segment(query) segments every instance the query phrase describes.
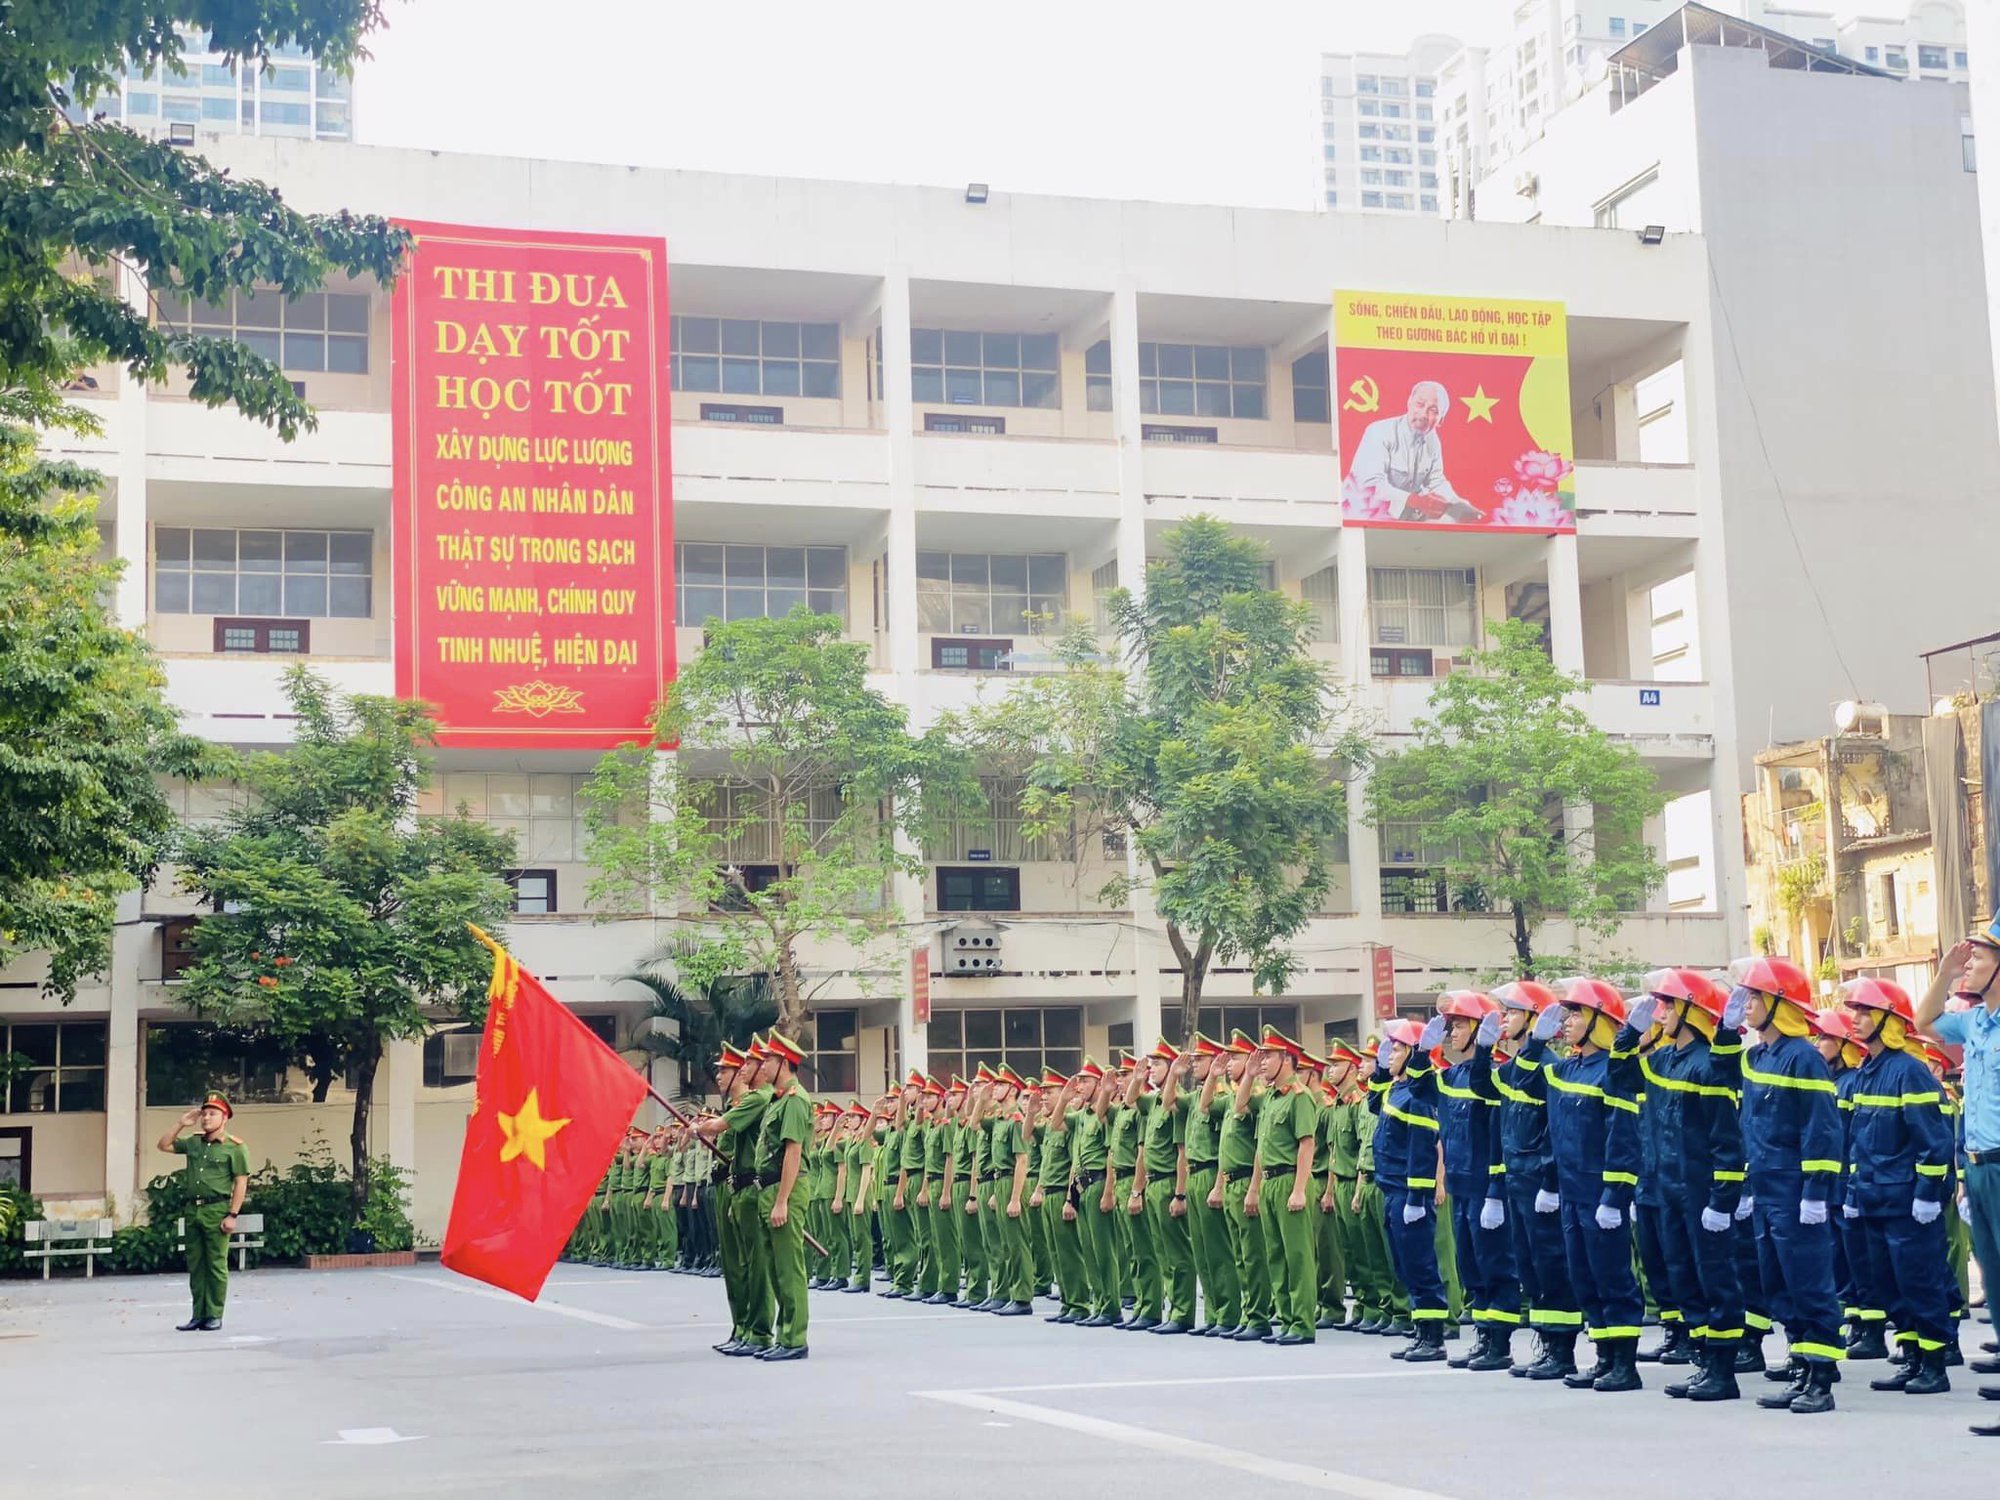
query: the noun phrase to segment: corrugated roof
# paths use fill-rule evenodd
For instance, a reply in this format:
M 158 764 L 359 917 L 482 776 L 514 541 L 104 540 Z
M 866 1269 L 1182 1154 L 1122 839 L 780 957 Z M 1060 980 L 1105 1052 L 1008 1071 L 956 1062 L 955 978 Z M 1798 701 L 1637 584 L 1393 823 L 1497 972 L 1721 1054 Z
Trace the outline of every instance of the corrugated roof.
M 1614 111 L 1678 70 L 1680 53 L 1688 46 L 1727 46 L 1764 51 L 1769 67 L 1899 80 L 1895 73 L 1824 50 L 1785 33 L 1694 3 L 1689 3 L 1650 27 L 1608 57 Z

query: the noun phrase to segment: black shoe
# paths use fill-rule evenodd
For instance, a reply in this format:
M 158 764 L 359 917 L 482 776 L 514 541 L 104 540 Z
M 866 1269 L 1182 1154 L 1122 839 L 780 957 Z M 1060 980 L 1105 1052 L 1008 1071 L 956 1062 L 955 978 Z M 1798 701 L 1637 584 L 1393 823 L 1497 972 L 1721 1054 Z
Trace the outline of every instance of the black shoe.
M 1100 1328 L 1116 1326 L 1116 1320 L 1106 1315 L 1098 1314 L 1077 1322 L 1075 1326 L 1082 1328 Z
M 1473 1372 L 1514 1371 L 1515 1365 L 1511 1352 L 1511 1331 L 1505 1327 L 1495 1326 L 1489 1329 L 1487 1346 L 1476 1354 L 1468 1361 L 1467 1368 Z
M 1796 1414 L 1817 1414 L 1834 1410 L 1836 1405 L 1831 1387 L 1838 1372 L 1832 1362 L 1807 1362 L 1806 1388 L 1790 1402 L 1790 1409 Z
M 1915 1365 L 1907 1363 L 1896 1367 L 1889 1374 L 1870 1381 L 1870 1389 L 1883 1392 L 1902 1391 L 1913 1377 L 1916 1372 Z
M 866 1294 L 872 1289 L 866 1282 L 848 1284 L 844 1289 L 848 1294 Z
M 1943 1351 L 1945 1368 L 1962 1368 L 1966 1363 L 1961 1349 L 1956 1342 L 1946 1342 Z
M 774 1346 L 761 1352 L 758 1357 L 765 1362 L 783 1362 L 795 1360 L 805 1360 L 808 1356 L 808 1346 L 801 1345 L 796 1347 Z
M 1004 1303 L 991 1309 L 996 1316 L 1011 1317 L 1033 1315 L 1032 1302 L 1016 1300 Z
M 1903 1393 L 1909 1395 L 1932 1395 L 1946 1393 L 1951 1389 L 1946 1369 L 1944 1348 L 1922 1351 L 1915 1367 L 1918 1371 L 1903 1385 Z
M 1073 1324 L 1080 1321 L 1073 1312 L 1065 1310 L 1052 1315 L 1044 1316 L 1044 1321 L 1054 1324 L 1064 1325 Z
M 1571 1334 L 1543 1335 L 1543 1350 L 1540 1358 L 1526 1370 L 1524 1378 L 1538 1382 L 1564 1380 L 1577 1373 L 1574 1357 L 1575 1334 Z
M 1968 1430 L 1974 1435 L 2000 1437 L 2000 1422 L 1982 1424 L 1969 1424 Z
M 1789 1408 L 1794 1400 L 1806 1393 L 1810 1386 L 1812 1367 L 1802 1358 L 1795 1357 L 1778 1378 L 1787 1378 L 1788 1383 L 1785 1389 L 1758 1397 L 1757 1404 L 1760 1408 L 1773 1410 Z M 1766 1369 L 1767 1378 L 1771 1377 L 1772 1372 Z
M 905 1293 L 891 1286 L 877 1294 L 888 1300 L 901 1300 L 905 1297 Z
M 1381 1318 L 1372 1313 L 1361 1318 L 1355 1325 L 1353 1331 L 1362 1334 L 1373 1335 L 1381 1333 L 1384 1323 Z
M 972 1310 L 976 1304 L 964 1296 L 949 1298 L 945 1305 L 958 1310 Z
M 925 1305 L 950 1306 L 954 1300 L 952 1294 L 941 1290 L 929 1296 L 919 1300 Z
M 1402 1353 L 1402 1358 L 1408 1363 L 1440 1362 L 1446 1358 L 1443 1346 L 1446 1331 L 1443 1325 L 1436 1321 L 1428 1320 L 1420 1327 L 1418 1341 Z
M 1694 1342 L 1684 1322 L 1676 1321 L 1669 1327 L 1664 1341 L 1659 1350 L 1659 1361 L 1664 1365 L 1682 1366 L 1692 1363 L 1694 1355 Z
M 1260 1341 L 1269 1334 L 1268 1326 L 1247 1323 L 1228 1336 L 1234 1341 Z
M 1887 1359 L 1889 1354 L 1882 1322 L 1876 1321 L 1863 1324 L 1847 1344 L 1847 1357 L 1852 1360 L 1870 1361 Z
M 1405 1318 L 1388 1324 L 1378 1331 L 1382 1336 L 1415 1339 L 1417 1335 L 1417 1325 L 1413 1319 Z
M 1443 1326 L 1443 1339 L 1447 1342 L 1455 1342 L 1461 1340 L 1461 1323 L 1447 1321 Z
M 1693 1367 L 1687 1375 L 1665 1386 L 1663 1391 L 1671 1399 L 1686 1399 L 1696 1383 L 1705 1377 L 1710 1362 L 1715 1356 L 1715 1350 L 1705 1347 L 1696 1349 L 1692 1362 Z
M 1509 1369 L 1510 1376 L 1517 1378 L 1525 1378 L 1531 1368 L 1546 1357 L 1547 1339 L 1539 1330 L 1530 1330 L 1534 1351 L 1533 1357 L 1526 1361 L 1516 1361 Z
M 1188 1325 L 1177 1320 L 1170 1320 L 1159 1323 L 1150 1330 L 1154 1335 L 1170 1335 L 1183 1334 L 1192 1332 Z
M 731 1357 L 753 1357 L 762 1358 L 769 1346 L 744 1342 L 740 1342 L 733 1348 L 722 1351 Z
M 1271 1341 L 1280 1346 L 1286 1346 L 1312 1344 L 1316 1341 L 1312 1335 L 1303 1335 L 1288 1331 L 1278 1336 Z
M 201 1321 L 198 1326 L 200 1331 L 221 1331 L 223 1324 L 220 1318 L 209 1318 Z
M 1121 1309 L 1129 1312 L 1135 1305 L 1136 1298 L 1130 1296 L 1123 1296 L 1120 1302 Z
M 1980 1386 L 1976 1389 L 1980 1398 L 1991 1401 L 2000 1401 L 2000 1386 Z
M 1794 1384 L 1798 1382 L 1804 1362 L 1799 1355 L 1789 1355 L 1786 1364 L 1766 1366 L 1762 1374 L 1766 1381 L 1784 1384 Z
M 176 1326 L 176 1331 L 200 1331 L 206 1320 L 198 1316 L 193 1316 L 188 1321 Z
M 1588 1389 L 1593 1387 L 1598 1379 L 1603 1378 L 1611 1372 L 1612 1364 L 1608 1350 L 1605 1345 L 1598 1345 L 1597 1357 L 1593 1367 L 1574 1370 L 1563 1377 L 1564 1386 L 1573 1389 Z
M 1611 1356 L 1609 1371 L 1594 1382 L 1592 1388 L 1599 1392 L 1616 1393 L 1643 1389 L 1643 1383 L 1632 1356 L 1637 1339 L 1628 1337 L 1617 1340 Z M 1733 1378 L 1729 1385 L 1734 1390 Z
M 1760 1338 L 1752 1340 L 1747 1338 L 1738 1342 L 1734 1355 L 1732 1374 L 1754 1374 L 1765 1368 Z
M 716 1353 L 730 1354 L 741 1343 L 740 1339 L 733 1335 L 729 1338 L 711 1346 Z
M 1688 1386 L 1686 1399 L 1693 1403 L 1702 1403 L 1741 1399 L 1733 1361 L 1726 1346 L 1708 1360 L 1705 1372 Z
M 2000 1374 L 2000 1358 L 1975 1358 L 1969 1362 L 1968 1367 L 1972 1373 L 1983 1374 Z
M 1341 1326 L 1340 1322 L 1330 1314 L 1324 1314 L 1314 1322 L 1316 1330 L 1323 1331 L 1334 1330 Z

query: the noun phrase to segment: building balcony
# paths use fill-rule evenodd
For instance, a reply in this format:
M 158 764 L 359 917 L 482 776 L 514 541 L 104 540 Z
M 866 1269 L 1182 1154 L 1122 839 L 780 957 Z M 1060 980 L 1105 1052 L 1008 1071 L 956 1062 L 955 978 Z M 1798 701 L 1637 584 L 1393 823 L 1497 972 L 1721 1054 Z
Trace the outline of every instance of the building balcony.
M 391 486 L 392 434 L 390 413 L 383 411 L 321 410 L 317 429 L 286 444 L 274 430 L 240 416 L 233 408 L 211 408 L 184 400 L 149 399 L 145 413 L 148 480 L 207 485 L 228 482 L 388 491 Z
M 292 718 L 283 693 L 282 678 L 291 665 L 304 662 L 341 694 L 394 695 L 394 666 L 388 658 L 307 657 L 245 653 L 163 657 L 169 702 L 182 713 L 182 729 L 207 740 L 247 746 L 282 746 L 293 741 Z
M 672 435 L 674 488 L 676 503 L 755 504 L 886 510 L 889 493 L 889 446 L 885 434 L 863 430 L 797 429 L 695 423 L 675 425 Z
M 1698 488 L 1696 471 L 1691 465 L 1639 464 L 1581 461 L 1576 470 L 1578 531 L 1580 537 L 1692 538 L 1698 535 Z
M 1607 733 L 1630 742 L 1649 758 L 1713 758 L 1714 696 L 1707 682 L 1651 682 L 1595 680 L 1590 683 L 1585 707 L 1594 724 Z M 1369 684 L 1368 696 L 1383 735 L 1410 736 L 1418 718 L 1428 714 L 1435 682 L 1430 678 L 1376 679 Z
M 1188 443 L 1148 442 L 1143 449 L 1143 481 L 1149 519 L 1170 522 L 1204 512 L 1247 524 L 1337 526 L 1339 522 L 1339 479 L 1335 455 L 1329 452 L 1211 446 Z
M 1084 439 L 929 434 L 914 439 L 914 472 L 918 509 L 950 513 L 1041 513 L 1116 521 L 1119 502 L 1118 454 L 1114 444 Z

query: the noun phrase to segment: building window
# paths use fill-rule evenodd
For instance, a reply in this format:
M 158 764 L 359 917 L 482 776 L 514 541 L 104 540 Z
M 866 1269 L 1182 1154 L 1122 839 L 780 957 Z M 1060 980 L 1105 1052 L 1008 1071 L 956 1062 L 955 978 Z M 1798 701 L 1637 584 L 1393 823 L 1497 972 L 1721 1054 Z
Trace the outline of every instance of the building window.
M 157 293 L 160 323 L 198 335 L 232 341 L 294 373 L 367 374 L 368 368 L 369 297 L 360 293 L 312 292 L 288 301 L 274 288 L 255 293 L 238 290 L 222 303 L 190 301 L 167 289 Z
M 1954 65 L 1957 69 L 1964 70 L 1968 68 L 1968 53 L 1964 50 L 1956 50 L 1953 55 L 1954 59 Z
M 1632 37 L 1636 37 L 1644 33 L 1649 27 L 1649 22 L 1635 20 L 1632 24 L 1631 31 Z
M 1948 49 L 1942 46 L 1919 45 L 1919 68 L 1943 70 L 1948 67 Z
M 1407 107 L 1398 103 L 1384 103 L 1381 108 L 1381 115 L 1386 119 L 1402 119 L 1407 117 Z
M 813 1092 L 828 1095 L 852 1095 L 858 1092 L 858 1009 L 814 1010 L 807 1018 L 810 1035 L 802 1040 L 808 1055 L 802 1081 Z
M 195 917 L 181 917 L 167 920 L 161 924 L 162 961 L 160 978 L 163 983 L 177 979 L 195 962 L 198 956 L 193 941 L 194 931 L 200 919 Z
M 1410 186 L 1410 172 L 1402 170 L 1391 170 L 1384 173 L 1384 181 L 1386 186 L 1398 188 L 1406 188 Z
M 1108 340 L 1100 340 L 1086 351 L 1086 406 L 1089 411 L 1112 411 L 1112 380 L 1110 351 Z
M 983 1062 L 991 1068 L 1008 1065 L 1023 1077 L 1038 1076 L 1050 1067 L 1067 1076 L 1083 1063 L 1083 1021 L 1080 1007 L 1017 1007 L 934 1011 L 928 1029 L 928 1055 L 934 1076 L 969 1078 Z
M 1433 97 L 1435 92 L 1435 85 L 1433 81 L 1419 79 L 1415 84 L 1414 89 L 1415 97 L 1421 99 L 1428 99 Z
M 1260 420 L 1266 418 L 1266 352 L 1263 348 L 1141 342 L 1139 364 L 1142 412 L 1151 415 L 1216 417 Z
M 1471 569 L 1377 568 L 1370 568 L 1370 602 L 1373 645 L 1461 648 L 1471 647 L 1478 639 L 1478 604 L 1475 572 Z
M 1228 1005 L 1224 1006 L 1202 1006 L 1198 1013 L 1198 1029 L 1202 1034 L 1220 1042 L 1225 1042 L 1238 1030 L 1254 1039 L 1261 1038 L 1265 1026 L 1275 1027 L 1288 1036 L 1299 1036 L 1299 1012 L 1297 1007 L 1280 1005 Z
M 212 650 L 218 653 L 309 654 L 309 623 L 303 620 L 250 619 L 219 617 L 214 621 Z
M 1392 123 L 1381 126 L 1383 138 L 1388 141 L 1401 142 L 1407 142 L 1411 140 L 1411 127 L 1406 124 L 1396 124 Z
M 936 433 L 991 436 L 1005 434 L 1005 418 L 996 415 L 926 412 L 924 430 L 928 433 Z
M 1060 406 L 1058 337 L 1053 334 L 990 333 L 916 328 L 912 333 L 912 391 L 915 402 L 1055 409 Z
M 1119 586 L 1118 564 L 1115 559 L 1093 570 L 1091 577 L 1094 628 L 1100 634 L 1109 634 L 1115 627 L 1110 605 L 1111 596 Z
M 425 1088 L 436 1089 L 462 1086 L 475 1082 L 481 1035 L 476 1029 L 433 1033 L 425 1038 L 422 1051 L 422 1083 Z
M 1357 126 L 1357 135 L 1361 140 L 1375 141 L 1380 139 L 1382 127 L 1375 123 L 1362 123 Z
M 1014 645 L 1012 639 L 977 639 L 966 637 L 934 636 L 932 640 L 932 669 L 951 671 L 996 672 L 1011 670 Z
M 557 913 L 557 875 L 553 869 L 523 869 L 505 872 L 503 877 L 513 893 L 510 909 L 517 915 L 544 915 Z
M 310 126 L 311 107 L 308 103 L 276 101 L 265 99 L 259 103 L 259 117 L 263 124 L 299 127 Z
M 1382 208 L 1383 196 L 1379 191 L 1372 192 L 1363 191 L 1361 195 L 1361 200 L 1363 208 Z
M 0 1113 L 16 1114 L 104 1112 L 107 1026 L 103 1021 L 0 1022 L 0 1056 L 12 1054 L 13 1070 L 0 1089 Z
M 162 526 L 154 532 L 154 611 L 161 613 L 369 619 L 372 614 L 372 532 L 266 531 Z
M 1599 228 L 1636 228 L 1649 221 L 1647 215 L 1654 215 L 1650 222 L 1660 222 L 1661 198 L 1658 167 L 1653 167 L 1625 183 L 1594 207 L 1594 225 Z
M 1338 572 L 1337 566 L 1328 566 L 1306 577 L 1302 582 L 1302 598 L 1311 613 L 1315 640 L 1337 643 L 1340 639 Z
M 1383 178 L 1383 174 L 1380 168 L 1362 169 L 1360 179 L 1364 186 L 1381 187 Z
M 1408 91 L 1407 86 L 1402 79 L 1385 77 L 1381 81 L 1381 94 L 1385 96 L 1404 97 Z
M 1885 52 L 1885 66 L 1892 71 L 1907 71 L 1908 67 L 1907 53 L 1904 47 L 1886 47 Z
M 979 777 L 985 809 L 950 819 L 938 831 L 937 837 L 926 847 L 925 858 L 935 864 L 964 864 L 976 858 L 1008 864 L 1055 861 L 1066 857 L 1053 839 L 1033 840 L 1024 835 L 1021 800 L 1027 785 L 1023 777 Z
M 1323 145 L 1323 159 L 1330 162 L 1338 159 L 1338 151 L 1336 145 L 1330 143 Z
M 1020 912 L 1020 873 L 1018 869 L 980 865 L 962 867 L 939 867 L 938 872 L 938 910 L 942 912 Z
M 1420 208 L 1426 212 L 1437 212 L 1439 205 L 1439 199 L 1433 194 L 1423 194 L 1420 199 Z
M 838 324 L 674 316 L 670 320 L 671 360 L 670 378 L 674 390 L 744 395 L 837 398 L 840 394 Z
M 226 97 L 207 96 L 202 101 L 203 120 L 230 123 L 234 121 L 237 115 L 237 103 L 233 95 Z
M 723 868 L 724 884 L 719 897 L 711 903 L 711 910 L 731 912 L 747 912 L 753 907 L 748 898 L 766 890 L 780 881 L 782 873 L 780 865 L 768 864 L 731 864 Z
M 1412 164 L 1412 154 L 1409 148 L 1391 146 L 1385 148 L 1383 152 L 1383 159 L 1386 164 L 1393 165 L 1407 166 Z
M 699 419 L 704 422 L 745 425 L 784 426 L 783 407 L 773 406 L 702 402 L 699 406 Z
M 302 67 L 276 66 L 268 69 L 261 76 L 261 86 L 265 91 L 306 92 L 311 89 L 311 69 Z M 233 82 L 228 68 L 215 69 L 223 75 L 225 84 Z M 206 83 L 206 74 L 211 70 L 205 66 L 204 73 Z
M 237 1034 L 206 1023 L 148 1023 L 145 1044 L 145 1102 L 148 1107 L 186 1109 L 212 1089 L 222 1092 L 235 1103 L 278 1103 L 292 1100 L 288 1059 L 284 1047 L 266 1037 Z
M 1327 189 L 1325 195 L 1325 201 L 1328 207 L 1338 206 L 1338 194 L 1336 190 L 1332 189 Z
M 677 625 L 694 628 L 711 622 L 783 617 L 802 604 L 813 612 L 847 620 L 847 549 L 839 546 L 786 547 L 692 542 L 675 545 Z
M 150 116 L 155 114 L 159 107 L 159 97 L 156 93 L 148 92 L 135 91 L 127 93 L 126 100 L 128 116 Z
M 1359 156 L 1362 161 L 1379 163 L 1382 159 L 1382 153 L 1379 146 L 1364 146 L 1359 149 Z
M 1409 211 L 1412 206 L 1412 200 L 1409 193 L 1388 193 L 1385 198 L 1385 205 L 1388 209 L 1400 211 Z
M 1380 107 L 1376 102 L 1369 100 L 1363 100 L 1358 105 L 1358 113 L 1364 117 L 1377 117 L 1380 112 Z
M 1142 423 L 1142 441 L 1203 446 L 1216 446 L 1219 442 L 1219 433 L 1217 428 L 1170 424 Z
M 162 119 L 175 123 L 197 123 L 201 117 L 200 100 L 196 97 L 174 96 L 168 95 L 163 100 L 161 110 Z
M 770 793 L 765 787 L 718 779 L 696 782 L 692 794 L 723 861 L 738 867 L 748 889 L 754 894 L 779 878 L 780 843 L 789 837 L 770 805 Z M 839 786 L 819 783 L 803 791 L 803 826 L 793 829 L 809 849 L 821 848 L 844 812 Z
M 1293 362 L 1292 369 L 1294 421 L 1326 423 L 1331 421 L 1329 364 L 1327 352 L 1322 349 L 1304 355 Z
M 1380 85 L 1375 75 L 1357 75 L 1356 84 L 1356 93 L 1361 94 L 1372 95 L 1380 92 Z
M 1067 561 L 1063 554 L 1010 555 L 933 552 L 920 551 L 917 556 L 919 631 L 935 635 L 1033 634 L 1039 624 L 1029 616 L 1041 616 L 1059 622 L 1066 609 Z
M 1879 62 L 1880 52 L 1879 46 L 1870 45 L 1865 48 L 1865 61 L 1872 64 Z
M 1610 17 L 1608 23 L 1609 35 L 1614 38 L 1623 38 L 1626 34 L 1626 20 L 1621 17 Z
M 420 814 L 450 816 L 463 811 L 469 818 L 514 835 L 517 855 L 528 868 L 577 862 L 583 857 L 586 835 L 583 799 L 576 794 L 588 775 L 563 772 L 525 773 L 444 772 L 438 783 L 418 794 L 417 810 Z

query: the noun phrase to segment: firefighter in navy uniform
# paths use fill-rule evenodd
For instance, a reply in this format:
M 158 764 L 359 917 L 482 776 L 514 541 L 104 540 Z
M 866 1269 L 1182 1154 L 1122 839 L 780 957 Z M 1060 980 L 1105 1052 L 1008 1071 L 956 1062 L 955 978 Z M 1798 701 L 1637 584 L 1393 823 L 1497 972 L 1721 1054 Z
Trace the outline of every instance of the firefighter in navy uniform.
M 1374 1180 L 1384 1199 L 1385 1224 L 1394 1272 L 1409 1294 L 1415 1329 L 1413 1342 L 1390 1356 L 1418 1363 L 1444 1360 L 1444 1327 L 1449 1314 L 1447 1295 L 1438 1260 L 1431 1215 L 1435 1210 L 1439 1126 L 1435 1060 L 1431 1052 L 1445 1034 L 1446 1019 L 1435 1015 L 1423 1028 L 1406 1018 L 1388 1022 L 1376 1049 L 1369 1103 L 1378 1120 L 1373 1140 Z
M 1501 1030 L 1499 1007 L 1489 995 L 1474 991 L 1453 991 L 1441 996 L 1437 1012 L 1447 1021 L 1444 1057 L 1451 1060 L 1438 1077 L 1441 1132 L 1455 1256 L 1477 1336 L 1473 1349 L 1448 1361 L 1455 1368 L 1492 1372 L 1512 1368 L 1511 1335 L 1521 1322 L 1521 1291 L 1511 1237 L 1506 1228 L 1505 1169 L 1500 1147 L 1500 1095 L 1493 1081 L 1493 1051 Z
M 1943 1351 L 1951 1330 L 1943 1212 L 1954 1147 L 1940 1088 L 1914 1046 L 1914 1007 L 1906 991 L 1891 982 L 1863 977 L 1841 985 L 1842 1001 L 1854 1015 L 1855 1034 L 1871 1054 L 1859 1070 L 1850 1100 L 1854 1107 L 1849 1142 L 1849 1194 L 1841 1212 L 1862 1229 L 1858 1241 L 1865 1263 L 1858 1269 L 1868 1304 L 1884 1308 L 1897 1328 L 1897 1342 L 1914 1348 L 1914 1355 L 1896 1372 L 1870 1383 L 1873 1389 L 1925 1396 L 1950 1390 Z
M 1561 1199 L 1554 1155 L 1550 1145 L 1543 1059 L 1527 1057 L 1530 1027 L 1542 1012 L 1558 1004 L 1555 993 L 1543 984 L 1523 980 L 1504 984 L 1491 993 L 1502 1010 L 1503 1053 L 1496 1053 L 1494 1083 L 1501 1097 L 1502 1170 L 1515 1263 L 1527 1309 L 1527 1321 L 1539 1344 L 1535 1361 L 1511 1368 L 1511 1375 L 1539 1380 L 1558 1379 L 1575 1372 L 1574 1347 L 1583 1321 L 1567 1274 L 1560 1213 Z

